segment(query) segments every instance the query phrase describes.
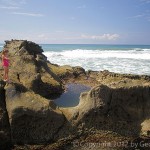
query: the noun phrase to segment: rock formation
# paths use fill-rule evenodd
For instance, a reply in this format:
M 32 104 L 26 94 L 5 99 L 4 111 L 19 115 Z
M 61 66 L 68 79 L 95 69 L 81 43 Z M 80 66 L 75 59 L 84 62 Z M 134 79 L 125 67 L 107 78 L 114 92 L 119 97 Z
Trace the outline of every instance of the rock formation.
M 20 84 L 29 90 L 31 90 L 36 93 L 42 95 L 40 96 L 45 97 L 47 98 L 54 94 L 62 93 L 63 89 L 63 86 L 61 81 L 57 75 L 53 73 L 49 67 L 48 66 L 48 62 L 46 57 L 41 53 L 43 52 L 42 48 L 38 45 L 32 42 L 21 40 L 13 40 L 11 41 L 6 41 L 4 48 L 9 50 L 11 60 L 11 64 L 10 71 L 11 80 Z
M 119 88 L 112 88 L 104 85 L 100 85 L 95 87 L 90 91 L 86 93 L 82 93 L 80 97 L 80 101 L 79 105 L 74 108 L 74 113 L 70 113 L 74 115 L 69 119 L 76 124 L 84 123 L 88 128 L 93 127 L 103 130 L 112 130 L 116 132 L 121 132 L 125 134 L 130 133 L 131 135 L 135 134 L 136 135 L 140 135 L 141 133 L 141 123 L 143 126 L 143 130 L 146 125 L 145 132 L 147 128 L 147 137 L 148 135 L 148 130 L 150 130 L 150 128 L 148 128 L 148 124 L 150 125 L 148 120 L 150 120 L 150 87 L 135 86 L 126 88 L 123 87 Z M 78 114 L 75 117 L 74 114 Z
M 6 41 L 4 48 L 9 49 L 11 61 L 10 74 L 11 82 L 6 85 L 2 82 L 0 90 L 1 99 L 0 106 L 0 146 L 3 149 L 12 144 L 44 144 L 56 142 L 61 143 L 60 139 L 68 139 L 69 142 L 74 139 L 79 139 L 84 135 L 90 135 L 88 139 L 89 141 L 90 136 L 100 131 L 111 131 L 111 134 L 117 133 L 117 136 L 128 137 L 150 136 L 150 76 L 145 76 L 129 75 L 112 73 L 108 71 L 85 71 L 82 67 L 60 66 L 48 62 L 46 56 L 42 55 L 43 50 L 40 46 L 32 42 L 21 40 L 13 40 L 11 41 Z M 92 86 L 92 89 L 88 92 L 81 93 L 79 105 L 69 108 L 58 107 L 52 100 L 53 96 L 56 96 L 62 93 L 64 89 L 64 84 L 69 82 L 80 83 Z M 104 138 L 107 139 L 108 135 L 107 133 Z
M 8 115 L 6 107 L 5 97 L 5 93 L 4 86 L 5 84 L 2 80 L 0 83 L 0 149 L 2 150 L 9 149 L 11 146 L 11 130 L 10 128 Z
M 61 110 L 50 99 L 61 94 L 64 90 L 64 86 L 62 81 L 63 73 L 65 77 L 68 71 L 69 76 L 73 76 L 74 72 L 77 74 L 81 74 L 80 67 L 76 67 L 72 68 L 68 66 L 61 67 L 54 65 L 47 61 L 47 59 L 42 53 L 43 51 L 40 46 L 32 42 L 21 40 L 14 40 L 10 41 L 6 41 L 4 48 L 9 49 L 9 53 L 11 61 L 10 72 L 9 74 L 11 82 L 1 89 L 5 90 L 5 96 L 6 106 L 8 114 L 10 126 L 11 132 L 11 142 L 14 144 L 35 144 L 51 142 L 62 137 L 64 137 L 71 132 L 67 130 L 59 135 L 59 131 L 65 126 L 65 128 L 70 128 L 71 131 L 75 128 L 71 128 L 66 118 Z M 82 69 L 84 73 L 84 69 Z

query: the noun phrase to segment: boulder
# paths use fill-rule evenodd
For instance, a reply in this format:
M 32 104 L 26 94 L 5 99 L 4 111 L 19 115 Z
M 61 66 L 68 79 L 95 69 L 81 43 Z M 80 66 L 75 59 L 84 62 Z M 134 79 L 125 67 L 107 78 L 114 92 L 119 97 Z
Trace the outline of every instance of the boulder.
M 46 99 L 32 92 L 26 91 L 26 90 L 22 85 L 16 84 L 10 84 L 5 87 L 6 93 L 6 102 L 9 119 L 11 129 L 11 133 L 12 137 L 11 138 L 13 144 L 44 144 L 49 142 L 53 142 L 56 139 L 64 137 L 70 131 L 66 130 L 64 134 L 59 135 L 59 133 L 64 126 L 67 126 L 67 121 L 64 115 L 54 103 L 55 102 Z
M 141 135 L 145 136 L 150 137 L 150 118 L 149 120 L 150 117 L 146 117 L 149 119 L 145 119 L 141 124 L 142 129 L 141 130 Z
M 73 67 L 73 74 L 75 78 L 79 76 L 84 75 L 85 77 L 86 74 L 85 69 L 79 66 L 75 66 L 77 67 Z

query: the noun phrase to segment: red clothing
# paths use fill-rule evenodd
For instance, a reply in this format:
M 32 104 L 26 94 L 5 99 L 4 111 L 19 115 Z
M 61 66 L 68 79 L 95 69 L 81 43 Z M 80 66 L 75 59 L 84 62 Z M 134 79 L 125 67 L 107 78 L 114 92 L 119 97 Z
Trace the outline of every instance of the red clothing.
M 5 67 L 8 67 L 9 65 L 9 59 L 7 57 L 3 57 L 2 61 L 2 65 Z

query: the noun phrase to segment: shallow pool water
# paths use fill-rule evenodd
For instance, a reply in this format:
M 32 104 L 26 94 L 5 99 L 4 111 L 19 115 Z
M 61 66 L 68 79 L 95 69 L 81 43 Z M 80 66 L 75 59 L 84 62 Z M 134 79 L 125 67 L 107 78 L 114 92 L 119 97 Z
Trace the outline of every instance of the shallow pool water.
M 67 84 L 66 87 L 66 92 L 62 94 L 59 98 L 58 98 L 53 101 L 60 107 L 73 107 L 78 105 L 79 103 L 79 99 L 81 92 L 89 91 L 91 88 L 91 87 L 80 84 L 76 84 L 72 83 L 71 84 Z

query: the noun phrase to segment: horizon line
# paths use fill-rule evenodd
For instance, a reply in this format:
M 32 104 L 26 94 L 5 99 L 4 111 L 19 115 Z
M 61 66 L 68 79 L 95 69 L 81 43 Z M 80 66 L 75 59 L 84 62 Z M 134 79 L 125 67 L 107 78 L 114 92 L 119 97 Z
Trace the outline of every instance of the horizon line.
M 58 44 L 59 45 L 145 45 L 150 46 L 150 44 L 128 44 L 126 43 L 122 44 L 124 43 L 118 44 L 117 43 L 113 44 L 109 43 L 105 44 L 101 43 L 102 44 L 94 43 L 40 43 L 32 41 L 33 42 L 40 45 L 41 44 L 49 44 L 54 45 Z M 5 44 L 5 41 L 2 43 L 1 41 L 0 44 L 3 45 Z M 31 40 L 26 40 L 29 41 Z

